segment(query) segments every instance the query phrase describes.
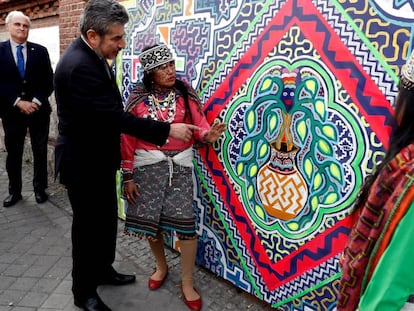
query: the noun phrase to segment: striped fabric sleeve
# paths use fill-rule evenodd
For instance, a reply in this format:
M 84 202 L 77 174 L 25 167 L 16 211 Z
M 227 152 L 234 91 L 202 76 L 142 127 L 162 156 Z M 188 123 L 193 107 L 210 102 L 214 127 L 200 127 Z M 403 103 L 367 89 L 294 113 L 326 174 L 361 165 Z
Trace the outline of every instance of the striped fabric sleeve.
M 361 297 L 359 304 L 359 310 L 394 311 L 400 311 L 410 295 L 414 293 L 414 202 L 412 202 L 407 212 L 398 225 L 387 248 L 383 254 L 376 267 L 365 291 Z

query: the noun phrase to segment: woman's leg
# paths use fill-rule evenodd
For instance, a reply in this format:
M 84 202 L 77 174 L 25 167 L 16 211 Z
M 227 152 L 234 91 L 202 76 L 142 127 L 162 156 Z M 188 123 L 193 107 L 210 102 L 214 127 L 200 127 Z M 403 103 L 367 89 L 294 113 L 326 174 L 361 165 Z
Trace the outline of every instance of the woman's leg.
M 156 238 L 150 237 L 147 238 L 152 252 L 155 258 L 156 262 L 156 269 L 155 273 L 151 276 L 151 279 L 158 281 L 164 279 L 168 271 L 168 268 L 165 256 L 165 254 L 163 242 L 163 238 L 161 233 L 159 233 Z
M 193 239 L 180 239 L 181 262 L 182 270 L 182 289 L 185 296 L 186 300 L 191 301 L 199 299 L 200 295 L 195 291 L 193 284 L 193 275 L 197 250 L 197 239 L 195 238 Z

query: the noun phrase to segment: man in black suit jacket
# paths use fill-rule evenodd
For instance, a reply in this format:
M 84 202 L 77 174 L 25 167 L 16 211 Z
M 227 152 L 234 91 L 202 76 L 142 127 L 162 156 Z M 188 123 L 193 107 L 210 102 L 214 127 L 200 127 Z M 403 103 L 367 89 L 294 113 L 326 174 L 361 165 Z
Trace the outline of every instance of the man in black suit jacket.
M 73 213 L 72 235 L 73 279 L 72 288 L 75 305 L 86 310 L 110 310 L 95 292 L 100 284 L 124 285 L 135 281 L 135 276 L 117 273 L 112 266 L 115 256 L 117 224 L 116 172 L 120 165 L 120 137 L 121 131 L 159 145 L 167 143 L 168 135 L 188 142 L 196 127 L 186 124 L 171 124 L 158 122 L 147 119 L 140 119 L 124 111 L 120 94 L 112 72 L 105 59 L 114 59 L 120 50 L 125 47 L 124 26 L 128 20 L 128 13 L 116 0 L 90 0 L 86 5 L 80 24 L 81 36 L 74 41 L 63 54 L 57 66 L 55 74 L 55 91 L 59 121 L 59 134 L 55 151 L 56 163 L 56 173 L 60 173 L 60 182 L 66 186 Z
M 10 35 L 10 39 L 0 43 L 0 66 L 1 70 L 0 81 L 0 117 L 2 121 L 5 134 L 5 144 L 7 151 L 6 167 L 9 179 L 9 195 L 3 202 L 4 207 L 12 206 L 22 199 L 22 178 L 21 173 L 24 144 L 27 131 L 29 129 L 34 162 L 34 171 L 33 184 L 36 201 L 43 204 L 48 198 L 46 192 L 48 178 L 47 169 L 47 149 L 51 109 L 48 99 L 53 90 L 53 73 L 48 52 L 46 48 L 40 45 L 27 41 L 30 27 L 30 19 L 20 11 L 11 11 L 6 18 L 6 26 Z M 23 46 L 22 51 L 22 72 L 19 74 L 17 50 L 19 45 Z

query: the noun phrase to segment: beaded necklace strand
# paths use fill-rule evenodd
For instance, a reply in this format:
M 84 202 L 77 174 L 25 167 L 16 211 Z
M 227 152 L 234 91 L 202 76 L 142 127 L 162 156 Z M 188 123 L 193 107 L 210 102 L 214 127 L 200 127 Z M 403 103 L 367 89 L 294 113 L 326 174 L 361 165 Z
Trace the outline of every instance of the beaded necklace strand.
M 176 112 L 176 93 L 172 89 L 164 99 L 160 99 L 153 94 L 148 95 L 148 111 L 151 119 L 171 123 L 174 119 Z M 165 113 L 165 110 L 168 110 L 167 117 L 164 117 Z

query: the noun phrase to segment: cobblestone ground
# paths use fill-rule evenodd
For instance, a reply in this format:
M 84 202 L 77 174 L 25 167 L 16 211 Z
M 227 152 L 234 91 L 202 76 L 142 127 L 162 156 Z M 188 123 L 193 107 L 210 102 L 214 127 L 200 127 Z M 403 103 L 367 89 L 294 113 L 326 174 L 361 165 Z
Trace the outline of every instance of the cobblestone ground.
M 203 310 L 210 311 L 237 310 L 241 311 L 244 310 L 254 311 L 265 310 L 275 310 L 265 303 L 253 296 L 241 290 L 229 282 L 218 277 L 208 270 L 202 267 L 197 266 L 194 273 L 195 285 L 202 295 L 203 299 L 209 301 L 208 308 L 203 308 Z M 146 241 L 132 238 L 122 234 L 123 226 L 123 221 L 119 219 L 117 250 L 123 258 L 133 263 L 136 268 L 141 274 L 149 276 L 153 271 L 154 267 L 154 261 Z M 169 291 L 174 296 L 181 297 L 180 282 L 180 258 L 177 252 L 167 249 L 166 254 L 170 273 L 163 288 Z M 64 209 L 70 216 L 72 213 L 65 189 L 51 178 L 49 182 L 48 192 L 50 195 L 49 201 L 59 208 Z

